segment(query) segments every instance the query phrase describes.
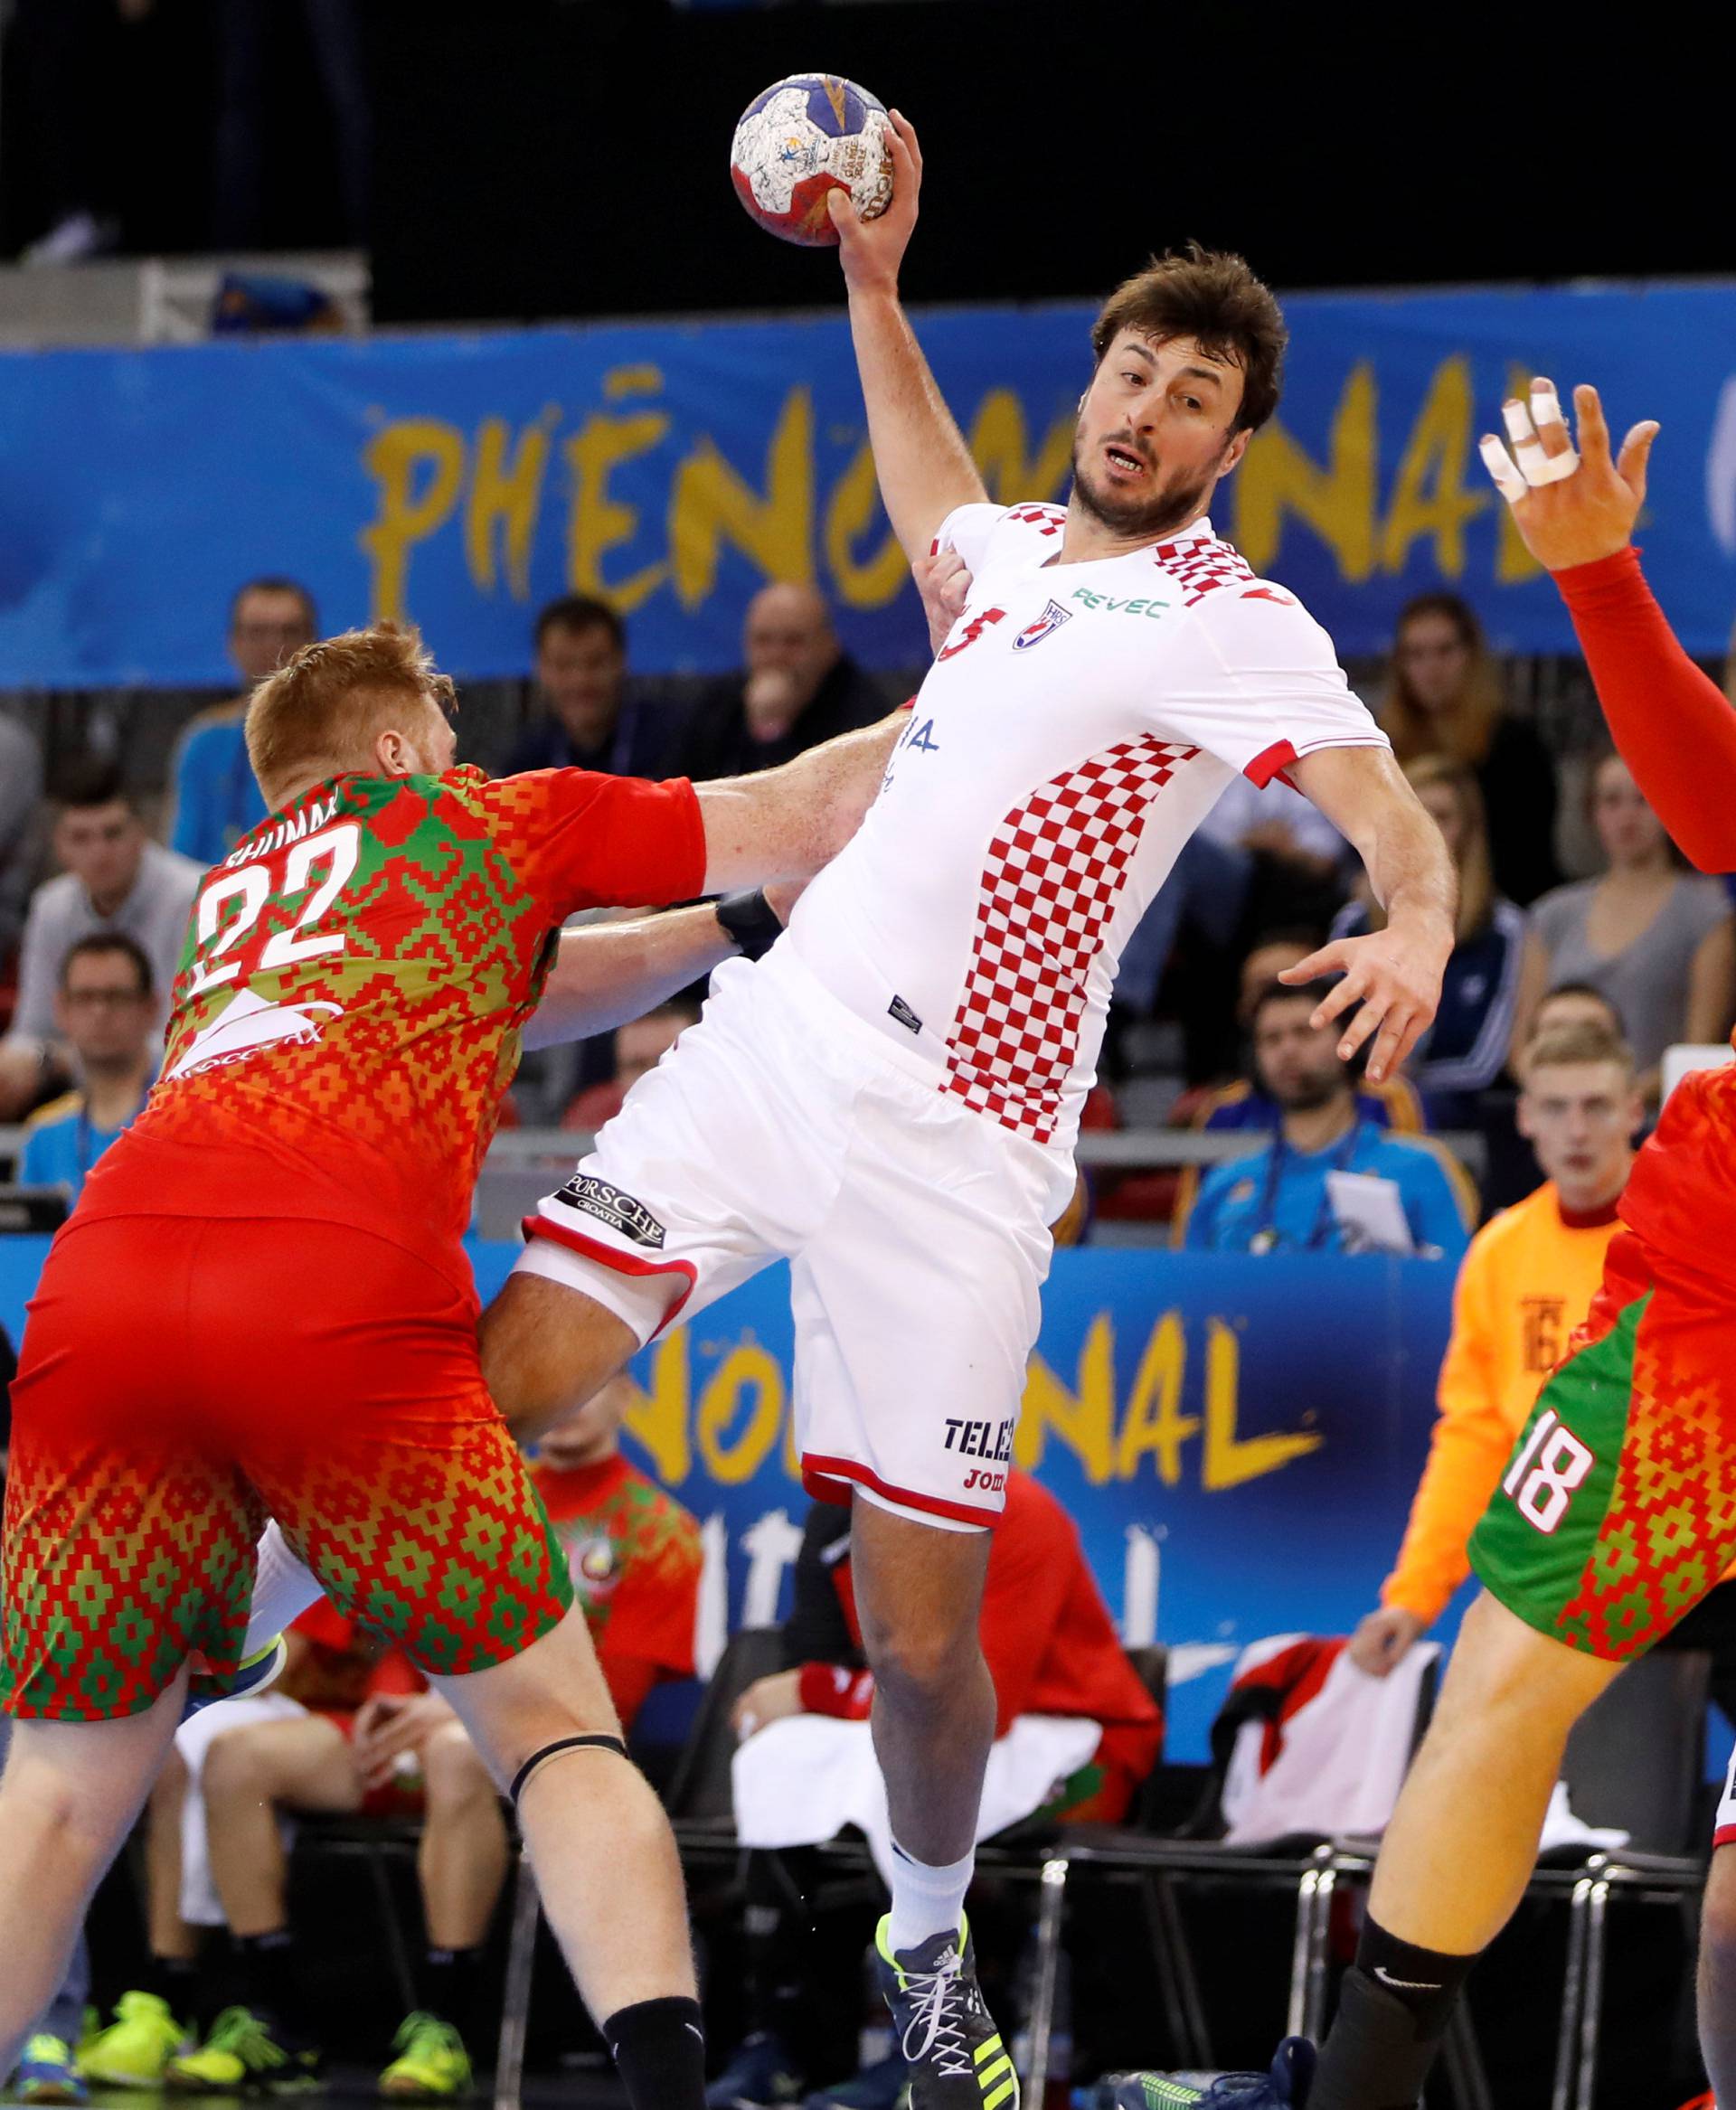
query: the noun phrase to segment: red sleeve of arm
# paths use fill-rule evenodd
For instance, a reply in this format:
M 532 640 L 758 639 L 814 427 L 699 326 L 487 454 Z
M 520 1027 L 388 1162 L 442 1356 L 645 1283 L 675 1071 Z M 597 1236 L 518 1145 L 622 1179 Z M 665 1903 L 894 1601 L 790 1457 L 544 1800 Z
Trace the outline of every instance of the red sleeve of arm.
M 1676 638 L 1641 572 L 1637 552 L 1630 547 L 1603 560 L 1553 574 L 1575 626 L 1597 694 L 1617 749 L 1674 841 L 1701 871 L 1722 873 L 1736 870 L 1736 712 L 1716 685 L 1694 664 Z
M 528 772 L 491 786 L 500 841 L 517 871 L 556 916 L 562 918 L 585 908 L 659 906 L 693 899 L 703 892 L 706 860 L 703 815 L 693 787 L 686 777 L 659 782 L 568 768 Z

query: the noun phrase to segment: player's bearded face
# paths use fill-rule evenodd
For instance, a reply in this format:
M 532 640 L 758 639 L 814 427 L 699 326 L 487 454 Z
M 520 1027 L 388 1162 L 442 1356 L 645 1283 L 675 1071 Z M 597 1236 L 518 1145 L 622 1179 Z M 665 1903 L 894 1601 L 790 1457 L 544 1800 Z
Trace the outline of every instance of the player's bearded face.
M 1176 530 L 1203 511 L 1213 485 L 1241 455 L 1234 420 L 1242 383 L 1232 366 L 1184 336 L 1156 343 L 1130 329 L 1120 333 L 1102 358 L 1080 406 L 1073 449 L 1074 496 L 1081 509 L 1113 534 L 1137 543 Z
M 1126 426 L 1105 433 L 1090 430 L 1091 416 L 1089 401 L 1076 429 L 1072 464 L 1075 495 L 1085 511 L 1116 534 L 1132 539 L 1155 539 L 1181 527 L 1200 513 L 1222 469 L 1233 437 L 1227 434 L 1204 463 L 1169 463 L 1147 436 L 1137 435 Z M 1106 471 L 1105 456 L 1111 449 L 1141 464 L 1143 471 L 1135 488 L 1119 488 Z

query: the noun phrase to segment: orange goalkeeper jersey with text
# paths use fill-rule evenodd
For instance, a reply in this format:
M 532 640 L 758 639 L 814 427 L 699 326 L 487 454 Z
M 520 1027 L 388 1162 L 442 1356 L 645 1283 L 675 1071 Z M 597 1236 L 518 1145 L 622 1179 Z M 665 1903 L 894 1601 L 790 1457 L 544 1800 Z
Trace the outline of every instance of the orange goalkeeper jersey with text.
M 561 923 L 582 908 L 681 901 L 702 890 L 705 850 L 698 800 L 686 779 L 657 784 L 572 769 L 549 769 L 493 782 L 469 768 L 402 779 L 347 775 L 321 785 L 257 826 L 207 878 L 195 905 L 177 979 L 162 1073 L 144 1111 L 89 1181 L 78 1214 L 286 1217 L 340 1221 L 388 1237 L 458 1269 L 475 1180 L 518 1059 L 520 1028 L 537 1003 Z M 293 1261 L 287 1262 L 283 1295 L 294 1296 Z
M 1382 1587 L 1382 1600 L 1433 1623 L 1469 1572 L 1467 1547 L 1548 1374 L 1566 1352 L 1572 1332 L 1585 1319 L 1600 1279 L 1607 1248 L 1618 1225 L 1615 1206 L 1587 1219 L 1569 1215 L 1551 1182 L 1494 1219 L 1472 1240 L 1457 1278 L 1451 1333 L 1438 1383 L 1439 1417 L 1396 1567 Z

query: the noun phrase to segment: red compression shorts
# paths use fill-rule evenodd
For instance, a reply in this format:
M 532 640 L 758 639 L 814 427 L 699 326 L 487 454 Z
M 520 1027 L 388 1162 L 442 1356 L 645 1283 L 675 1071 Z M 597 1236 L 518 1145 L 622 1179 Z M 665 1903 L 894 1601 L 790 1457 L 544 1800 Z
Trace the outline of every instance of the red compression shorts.
M 509 1659 L 558 1623 L 572 1598 L 568 1568 L 524 1464 L 480 1379 L 474 1299 L 428 1262 L 384 1239 L 344 1226 L 305 1220 L 76 1217 L 55 1241 L 33 1304 L 13 1397 L 14 1431 L 5 1527 L 5 1587 L 0 1694 L 14 1715 L 95 1720 L 143 1711 L 197 1650 L 219 1676 L 232 1672 L 246 1626 L 258 1534 L 271 1513 L 340 1610 L 401 1647 L 425 1673 L 459 1675 Z

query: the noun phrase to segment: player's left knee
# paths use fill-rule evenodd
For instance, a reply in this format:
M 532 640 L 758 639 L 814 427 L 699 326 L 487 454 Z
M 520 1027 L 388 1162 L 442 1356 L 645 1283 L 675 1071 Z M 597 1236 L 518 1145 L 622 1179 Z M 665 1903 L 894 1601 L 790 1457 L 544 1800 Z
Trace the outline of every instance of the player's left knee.
M 1570 1726 L 1616 1675 L 1618 1669 L 1532 1628 L 1486 1593 L 1467 1614 L 1443 1691 L 1439 1719 L 1448 1727 L 1477 1719 L 1486 1724 L 1504 1717 L 1528 1725 Z
M 530 1440 L 592 1396 L 628 1360 L 637 1343 L 623 1323 L 591 1300 L 531 1275 L 512 1275 L 483 1314 L 478 1333 L 484 1383 L 510 1429 L 520 1441 Z
M 71 1881 L 82 1882 L 105 1864 L 116 1843 L 116 1818 L 113 1792 L 99 1779 L 53 1775 L 45 1768 L 14 1768 L 0 1785 L 0 1804 L 4 1804 L 11 1835 L 37 1867 L 51 1866 Z M 41 1855 L 30 1855 L 29 1841 L 42 1849 Z

